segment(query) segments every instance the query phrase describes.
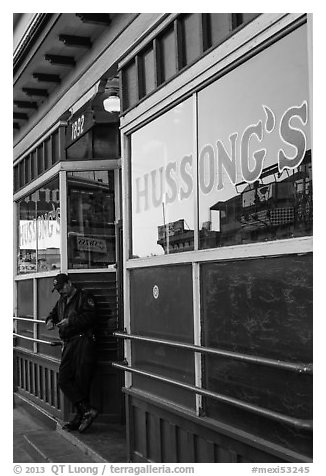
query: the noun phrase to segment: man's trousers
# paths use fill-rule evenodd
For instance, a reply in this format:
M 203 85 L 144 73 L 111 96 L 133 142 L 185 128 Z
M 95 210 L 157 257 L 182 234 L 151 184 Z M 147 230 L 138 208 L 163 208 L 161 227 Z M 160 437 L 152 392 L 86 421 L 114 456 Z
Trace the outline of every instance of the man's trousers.
M 86 335 L 82 335 L 80 336 L 76 336 L 64 344 L 61 361 L 59 368 L 58 384 L 62 391 L 74 406 L 75 405 L 80 402 L 88 402 L 89 400 L 90 388 L 95 369 L 96 356 L 95 351 L 95 342 L 93 338 Z

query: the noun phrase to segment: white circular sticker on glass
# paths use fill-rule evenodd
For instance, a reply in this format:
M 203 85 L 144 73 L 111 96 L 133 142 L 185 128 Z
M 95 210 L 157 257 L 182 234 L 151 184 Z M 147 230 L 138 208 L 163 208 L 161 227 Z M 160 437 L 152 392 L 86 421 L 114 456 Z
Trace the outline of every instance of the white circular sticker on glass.
M 153 290 L 153 296 L 156 300 L 159 296 L 159 287 L 156 285 L 154 285 Z

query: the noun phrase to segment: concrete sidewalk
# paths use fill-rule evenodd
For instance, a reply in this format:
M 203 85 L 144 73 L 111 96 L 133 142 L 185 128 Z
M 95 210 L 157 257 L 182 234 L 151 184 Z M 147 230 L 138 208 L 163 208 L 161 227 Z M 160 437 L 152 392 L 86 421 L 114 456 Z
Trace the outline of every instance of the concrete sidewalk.
M 105 423 L 96 420 L 84 435 L 77 432 L 68 432 L 62 429 L 58 422 L 46 414 L 38 411 L 19 395 L 14 395 L 13 422 L 13 463 L 40 463 L 44 462 L 63 463 L 93 463 L 110 462 L 115 463 L 126 462 L 126 452 L 125 429 L 122 425 Z

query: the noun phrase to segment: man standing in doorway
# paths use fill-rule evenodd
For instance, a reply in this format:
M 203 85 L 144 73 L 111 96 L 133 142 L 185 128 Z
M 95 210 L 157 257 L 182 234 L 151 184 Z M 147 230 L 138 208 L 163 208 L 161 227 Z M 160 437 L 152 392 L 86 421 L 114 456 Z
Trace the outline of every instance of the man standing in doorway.
M 59 368 L 58 384 L 64 394 L 72 403 L 76 409 L 76 414 L 72 420 L 65 424 L 62 428 L 69 431 L 78 430 L 83 433 L 92 423 L 98 414 L 97 410 L 90 406 L 89 397 L 91 381 L 94 374 L 95 360 L 95 342 L 94 331 L 96 320 L 96 311 L 94 298 L 84 290 L 78 289 L 73 285 L 67 274 L 61 273 L 54 278 L 52 292 L 56 290 L 60 294 L 60 298 L 46 319 L 47 329 L 54 329 L 56 325 L 59 330 L 59 335 L 63 342 L 63 348 L 61 362 Z

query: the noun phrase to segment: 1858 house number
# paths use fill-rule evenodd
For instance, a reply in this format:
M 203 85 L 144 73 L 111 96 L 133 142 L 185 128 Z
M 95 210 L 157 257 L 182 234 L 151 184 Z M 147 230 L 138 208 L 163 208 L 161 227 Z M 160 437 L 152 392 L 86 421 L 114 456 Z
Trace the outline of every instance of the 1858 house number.
M 81 115 L 76 121 L 72 123 L 71 128 L 71 140 L 74 140 L 82 134 L 84 129 L 84 122 L 85 118 L 84 115 Z

